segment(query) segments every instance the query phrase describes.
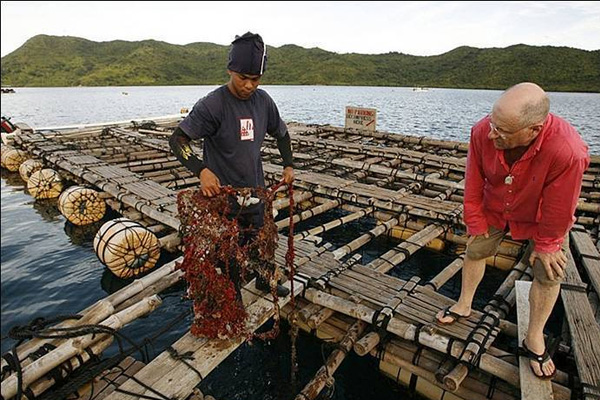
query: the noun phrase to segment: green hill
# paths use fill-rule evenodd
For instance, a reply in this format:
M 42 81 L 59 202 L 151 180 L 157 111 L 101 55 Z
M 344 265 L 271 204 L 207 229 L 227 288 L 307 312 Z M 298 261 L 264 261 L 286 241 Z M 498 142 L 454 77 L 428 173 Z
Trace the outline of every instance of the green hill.
M 533 81 L 550 91 L 600 92 L 600 50 L 590 51 L 564 47 L 516 45 L 505 48 L 482 49 L 469 47 L 460 47 L 438 56 L 414 56 L 398 53 L 373 55 L 355 54 L 340 54 L 316 48 L 307 49 L 294 45 L 285 45 L 278 48 L 270 46 L 267 72 L 262 80 L 263 84 L 393 86 L 426 86 L 430 87 L 503 89 L 520 81 Z M 225 71 L 228 47 L 210 43 L 194 43 L 182 46 L 151 40 L 132 42 L 123 41 L 95 42 L 79 38 L 39 35 L 30 39 L 18 49 L 1 59 L 1 80 L 3 86 L 32 87 L 70 86 L 192 85 L 224 83 L 228 78 Z

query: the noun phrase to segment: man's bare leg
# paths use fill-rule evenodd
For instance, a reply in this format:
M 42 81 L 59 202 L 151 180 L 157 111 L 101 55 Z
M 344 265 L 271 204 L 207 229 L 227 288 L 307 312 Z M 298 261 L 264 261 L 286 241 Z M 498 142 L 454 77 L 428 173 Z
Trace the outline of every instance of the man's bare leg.
M 525 341 L 527 348 L 533 352 L 540 355 L 545 351 L 545 346 L 543 332 L 544 327 L 552 311 L 560 291 L 560 285 L 546 285 L 542 284 L 535 278 L 530 289 L 529 301 L 530 303 L 530 314 L 529 327 Z M 554 363 L 550 360 L 543 364 L 543 375 L 551 375 L 555 369 Z M 537 376 L 543 376 L 538 362 L 531 361 L 532 369 Z
M 464 264 L 462 271 L 462 282 L 461 293 L 458 302 L 450 308 L 450 310 L 460 315 L 466 316 L 471 313 L 471 307 L 476 290 L 484 275 L 485 271 L 485 258 L 480 260 L 471 260 L 468 255 L 465 255 Z M 450 323 L 454 319 L 450 316 L 442 318 L 443 311 L 439 311 L 436 317 L 441 323 Z

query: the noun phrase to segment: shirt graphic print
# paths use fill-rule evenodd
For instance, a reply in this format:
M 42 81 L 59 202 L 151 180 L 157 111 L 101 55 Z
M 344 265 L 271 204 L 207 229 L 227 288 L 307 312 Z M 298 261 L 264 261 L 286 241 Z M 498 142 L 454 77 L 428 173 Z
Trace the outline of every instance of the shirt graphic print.
M 240 139 L 244 141 L 248 140 L 253 141 L 254 139 L 254 125 L 253 121 L 250 117 L 249 119 L 240 119 Z

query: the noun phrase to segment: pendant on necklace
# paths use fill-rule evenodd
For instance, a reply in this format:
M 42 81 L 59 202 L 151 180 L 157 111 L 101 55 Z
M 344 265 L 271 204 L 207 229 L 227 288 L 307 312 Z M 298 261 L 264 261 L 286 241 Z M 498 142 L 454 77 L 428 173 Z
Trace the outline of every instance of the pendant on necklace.
M 513 181 L 513 177 L 514 178 L 512 175 L 508 175 L 508 177 L 507 175 L 504 181 L 504 183 L 508 185 L 512 185 Z

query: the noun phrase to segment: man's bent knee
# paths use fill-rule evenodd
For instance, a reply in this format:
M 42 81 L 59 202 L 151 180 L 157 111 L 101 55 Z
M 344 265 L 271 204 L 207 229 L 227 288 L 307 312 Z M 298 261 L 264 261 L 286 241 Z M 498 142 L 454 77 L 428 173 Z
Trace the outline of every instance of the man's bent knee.
M 555 286 L 561 284 L 562 278 L 554 273 L 554 278 L 552 279 L 548 276 L 547 272 L 542 263 L 539 259 L 535 259 L 533 267 L 532 265 L 534 279 L 542 285 L 545 286 Z

